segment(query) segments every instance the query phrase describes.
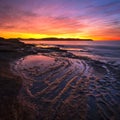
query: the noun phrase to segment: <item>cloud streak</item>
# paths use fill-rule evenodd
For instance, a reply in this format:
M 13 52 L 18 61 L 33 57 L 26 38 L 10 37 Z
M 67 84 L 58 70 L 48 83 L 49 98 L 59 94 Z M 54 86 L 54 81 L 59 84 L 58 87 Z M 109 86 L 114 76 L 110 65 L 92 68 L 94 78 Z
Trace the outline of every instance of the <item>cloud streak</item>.
M 120 7 L 120 1 L 118 0 L 105 0 L 107 1 L 101 0 L 102 1 L 94 0 L 90 0 L 92 1 L 86 0 L 60 0 L 62 1 L 54 0 L 39 0 L 35 1 L 29 0 L 1 0 L 0 3 L 0 31 L 5 32 L 12 32 L 33 34 L 37 34 L 51 36 L 55 36 L 59 35 L 63 36 L 67 34 L 67 36 L 74 37 L 74 36 L 81 37 L 91 37 L 91 35 L 93 39 L 104 39 L 108 38 L 113 39 L 120 39 L 120 13 L 119 15 Z

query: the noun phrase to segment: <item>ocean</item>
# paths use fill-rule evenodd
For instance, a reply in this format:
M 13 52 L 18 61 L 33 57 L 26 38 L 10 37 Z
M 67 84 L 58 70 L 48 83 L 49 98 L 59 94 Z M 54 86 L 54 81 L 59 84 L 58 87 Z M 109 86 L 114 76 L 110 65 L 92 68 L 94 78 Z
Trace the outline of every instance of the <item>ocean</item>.
M 39 45 L 56 46 L 61 48 L 62 49 L 68 50 L 70 52 L 78 56 L 78 55 L 81 56 L 86 56 L 96 60 L 99 60 L 103 62 L 110 62 L 116 64 L 120 64 L 120 41 L 35 41 L 29 40 L 31 41 L 22 41 L 25 43 Z

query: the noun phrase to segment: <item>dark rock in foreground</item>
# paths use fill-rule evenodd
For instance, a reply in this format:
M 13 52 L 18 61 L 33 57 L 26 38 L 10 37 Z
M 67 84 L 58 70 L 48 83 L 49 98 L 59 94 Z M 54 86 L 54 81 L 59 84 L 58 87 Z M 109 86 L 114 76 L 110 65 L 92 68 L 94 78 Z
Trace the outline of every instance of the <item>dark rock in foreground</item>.
M 0 38 L 0 120 L 33 120 L 35 119 L 33 115 L 34 113 L 33 109 L 28 106 L 27 105 L 20 102 L 17 97 L 21 88 L 22 84 L 22 79 L 20 76 L 16 75 L 13 74 L 10 69 L 10 63 L 16 59 L 20 58 L 20 57 L 25 55 L 29 53 L 24 50 L 27 49 L 31 47 L 32 46 L 26 45 L 18 40 L 17 39 L 7 40 L 3 38 Z
M 36 114 L 34 108 L 33 108 L 26 103 L 19 101 L 19 99 L 17 97 L 22 86 L 23 79 L 18 75 L 13 74 L 10 69 L 10 63 L 20 58 L 29 54 L 35 54 L 39 52 L 43 53 L 47 53 L 55 51 L 58 52 L 64 52 L 64 50 L 60 50 L 59 48 L 45 48 L 47 49 L 41 48 L 37 48 L 33 45 L 25 44 L 21 42 L 17 39 L 8 39 L 0 38 L 0 120 L 36 120 L 35 115 Z

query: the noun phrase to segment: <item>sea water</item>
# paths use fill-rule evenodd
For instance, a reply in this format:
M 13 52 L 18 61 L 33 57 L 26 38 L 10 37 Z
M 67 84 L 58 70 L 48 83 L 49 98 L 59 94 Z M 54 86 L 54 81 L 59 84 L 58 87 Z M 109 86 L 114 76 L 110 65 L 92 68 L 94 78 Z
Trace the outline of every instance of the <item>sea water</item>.
M 91 58 L 94 59 L 100 60 L 106 62 L 110 62 L 116 64 L 120 64 L 120 41 L 41 41 L 32 40 L 28 41 L 22 41 L 27 44 L 27 43 L 32 44 L 39 45 L 43 44 L 41 45 L 46 45 L 50 46 L 51 45 L 59 47 L 62 49 L 68 50 L 70 52 L 78 56 L 86 56 Z

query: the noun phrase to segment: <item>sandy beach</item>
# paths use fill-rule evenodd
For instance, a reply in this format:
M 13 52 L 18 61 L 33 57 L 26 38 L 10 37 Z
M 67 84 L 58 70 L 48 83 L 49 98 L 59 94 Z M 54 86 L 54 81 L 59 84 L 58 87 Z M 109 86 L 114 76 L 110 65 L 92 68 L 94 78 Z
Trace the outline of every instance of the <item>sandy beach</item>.
M 68 120 L 72 119 L 77 120 L 119 120 L 120 116 L 119 114 L 120 110 L 120 67 L 113 64 L 92 59 L 88 56 L 81 56 L 68 51 L 68 49 L 63 49 L 59 46 L 51 46 L 43 45 L 37 46 L 29 44 L 25 44 L 17 40 L 6 40 L 1 38 L 0 41 L 0 90 L 0 119 L 3 120 Z

